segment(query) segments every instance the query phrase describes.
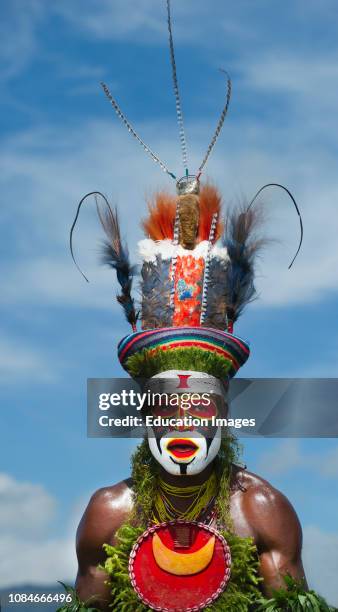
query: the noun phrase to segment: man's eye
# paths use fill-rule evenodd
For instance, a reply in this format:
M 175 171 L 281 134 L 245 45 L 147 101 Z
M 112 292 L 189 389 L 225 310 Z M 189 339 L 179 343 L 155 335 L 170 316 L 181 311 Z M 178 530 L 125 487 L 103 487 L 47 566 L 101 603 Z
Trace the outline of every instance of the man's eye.
M 154 416 L 167 417 L 174 415 L 177 411 L 177 407 L 168 405 L 162 405 L 156 404 L 158 405 L 154 405 L 151 409 L 151 411 Z
M 218 410 L 217 411 L 217 406 L 212 402 L 208 405 L 204 405 L 204 403 L 202 402 L 196 405 L 192 405 L 189 410 L 189 414 L 196 417 L 201 418 L 210 419 L 213 417 L 217 416 Z

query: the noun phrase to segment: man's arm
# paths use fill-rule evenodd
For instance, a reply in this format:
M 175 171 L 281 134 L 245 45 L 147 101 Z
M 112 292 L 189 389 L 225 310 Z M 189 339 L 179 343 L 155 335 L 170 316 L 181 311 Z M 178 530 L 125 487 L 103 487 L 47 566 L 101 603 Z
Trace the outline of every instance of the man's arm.
M 249 489 L 246 501 L 247 516 L 250 516 L 260 560 L 260 572 L 263 579 L 263 590 L 269 596 L 274 589 L 286 586 L 282 576 L 289 574 L 298 581 L 303 581 L 306 589 L 305 574 L 301 559 L 302 537 L 301 525 L 294 509 L 286 497 L 265 481 L 261 482 Z
M 114 537 L 117 530 L 128 518 L 131 507 L 131 492 L 126 483 L 122 482 L 114 486 L 98 490 L 92 497 L 80 522 L 77 532 L 76 544 L 78 561 L 78 572 L 76 582 L 76 591 L 80 599 L 84 602 L 90 601 L 91 605 L 103 611 L 109 610 L 110 596 L 110 587 L 104 583 L 108 577 L 104 571 L 98 569 L 98 565 L 104 563 L 106 556 L 102 547 L 104 543 L 114 544 Z

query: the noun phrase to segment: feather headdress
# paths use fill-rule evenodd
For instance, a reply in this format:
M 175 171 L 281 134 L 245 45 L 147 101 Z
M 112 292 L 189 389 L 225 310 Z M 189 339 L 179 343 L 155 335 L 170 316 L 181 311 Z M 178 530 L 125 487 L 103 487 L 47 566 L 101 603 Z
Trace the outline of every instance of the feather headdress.
M 302 222 L 298 207 L 291 193 L 282 185 L 271 183 L 261 188 L 249 204 L 229 212 L 223 221 L 221 214 L 221 196 L 214 186 L 200 183 L 201 174 L 219 136 L 228 112 L 232 87 L 230 77 L 225 72 L 227 83 L 225 102 L 213 136 L 202 161 L 195 175 L 189 175 L 187 150 L 177 75 L 171 23 L 170 0 L 166 0 L 170 56 L 182 156 L 185 173 L 179 180 L 139 136 L 104 83 L 102 87 L 120 120 L 148 154 L 176 183 L 176 195 L 160 191 L 148 205 L 148 216 L 142 223 L 146 238 L 139 243 L 139 251 L 142 262 L 141 271 L 141 290 L 142 298 L 140 317 L 142 329 L 120 343 L 119 354 L 123 366 L 130 372 L 140 371 L 140 363 L 147 364 L 147 371 L 172 364 L 173 351 L 178 351 L 180 365 L 185 364 L 187 369 L 201 368 L 202 361 L 205 368 L 234 374 L 247 358 L 249 353 L 247 345 L 233 334 L 233 325 L 245 307 L 255 296 L 254 274 L 256 257 L 264 242 L 258 234 L 261 212 L 253 204 L 263 189 L 272 186 L 282 188 L 291 198 L 299 216 L 301 236 L 297 252 L 290 265 L 290 268 L 301 246 L 303 233 Z M 99 218 L 106 236 L 102 261 L 115 270 L 122 292 L 116 297 L 135 333 L 138 316 L 131 293 L 134 270 L 129 261 L 128 249 L 122 242 L 117 213 L 104 197 L 106 208 L 104 213 L 97 207 Z M 73 258 L 72 235 L 84 197 L 79 206 L 71 231 L 71 251 Z M 135 357 L 138 367 L 131 363 Z

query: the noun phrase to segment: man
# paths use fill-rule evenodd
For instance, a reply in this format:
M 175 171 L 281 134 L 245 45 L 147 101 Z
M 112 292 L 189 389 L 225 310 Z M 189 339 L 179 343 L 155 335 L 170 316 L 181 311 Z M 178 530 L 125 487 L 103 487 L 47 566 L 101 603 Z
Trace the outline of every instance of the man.
M 283 576 L 290 575 L 305 586 L 305 578 L 301 558 L 302 532 L 296 513 L 287 499 L 266 481 L 233 462 L 232 447 L 227 431 L 219 425 L 228 416 L 227 403 L 227 390 L 228 386 L 209 374 L 193 371 L 176 372 L 168 371 L 153 376 L 146 386 L 163 399 L 163 390 L 167 390 L 165 405 L 157 405 L 147 412 L 155 419 L 159 417 L 163 419 L 154 426 L 148 426 L 148 439 L 144 443 L 157 465 L 157 491 L 149 521 L 154 523 L 169 520 L 192 518 L 196 521 L 218 526 L 217 504 L 230 505 L 229 525 L 234 533 L 241 538 L 251 538 L 256 547 L 259 560 L 259 575 L 263 578 L 262 590 L 268 597 L 276 588 L 285 587 Z M 135 498 L 133 491 L 133 478 L 97 491 L 91 499 L 80 523 L 77 535 L 77 550 L 79 566 L 76 587 L 80 600 L 88 600 L 101 610 L 108 610 L 111 603 L 111 586 L 107 584 L 107 574 L 103 569 L 106 557 L 103 544 L 115 546 L 118 529 L 131 520 Z M 220 484 L 222 478 L 217 465 L 222 447 L 222 436 L 229 440 L 225 452 L 229 454 L 228 458 L 229 478 L 225 480 L 226 494 Z M 205 497 L 202 501 L 204 487 L 208 486 L 215 474 L 218 474 Z M 186 402 L 187 397 L 194 400 Z
M 236 534 L 242 537 L 252 537 L 259 555 L 259 572 L 263 579 L 262 589 L 265 594 L 270 595 L 273 589 L 285 586 L 282 576 L 289 574 L 299 581 L 305 579 L 301 558 L 302 533 L 300 524 L 294 509 L 285 496 L 260 477 L 233 464 L 231 475 L 231 516 Z M 92 496 L 79 525 L 77 536 L 78 573 L 76 583 L 77 593 L 84 602 L 90 599 L 91 603 L 101 610 L 108 611 L 111 600 L 110 588 L 106 583 L 107 575 L 103 570 L 98 568 L 99 564 L 103 564 L 106 556 L 102 545 L 106 543 L 115 544 L 115 533 L 129 518 L 133 503 L 132 494 L 132 480 L 126 480 L 117 484 L 100 489 Z M 193 476 L 172 476 L 161 466 L 161 477 L 170 484 L 178 483 L 182 487 L 193 484 L 199 485 L 206 481 L 212 468 L 212 464 L 200 473 Z M 184 499 L 177 506 L 178 514 L 185 509 Z M 177 498 L 172 498 L 173 503 L 177 503 Z
M 152 610 L 178 612 L 205 610 L 248 611 L 259 605 L 269 608 L 269 601 L 261 599 L 263 593 L 269 596 L 276 588 L 294 587 L 301 609 L 310 609 L 305 580 L 301 559 L 302 534 L 297 515 L 288 500 L 265 480 L 237 465 L 234 443 L 219 425 L 202 424 L 226 407 L 228 382 L 249 357 L 249 344 L 233 334 L 233 325 L 254 296 L 254 261 L 263 241 L 258 236 L 260 213 L 251 203 L 240 207 L 221 220 L 221 195 L 211 184 L 200 184 L 200 176 L 221 130 L 230 100 L 231 84 L 228 77 L 226 102 L 212 140 L 196 175 L 190 175 L 187 166 L 184 134 L 174 59 L 169 0 L 167 1 L 170 48 L 181 141 L 186 174 L 176 184 L 177 196 L 159 192 L 149 207 L 149 217 L 143 222 L 146 238 L 138 244 L 142 260 L 141 313 L 137 312 L 131 293 L 133 273 L 126 248 L 122 241 L 117 215 L 103 198 L 108 211 L 103 215 L 96 201 L 100 220 L 106 235 L 104 262 L 116 271 L 122 293 L 117 297 L 134 332 L 119 342 L 118 352 L 121 365 L 136 380 L 141 379 L 152 387 L 159 385 L 171 398 L 174 380 L 180 390 L 177 411 L 181 412 L 184 381 L 193 380 L 191 391 L 217 391 L 212 412 L 201 410 L 203 417 L 189 408 L 192 417 L 202 420 L 200 425 L 149 426 L 147 439 L 134 455 L 131 479 L 99 490 L 92 497 L 80 523 L 77 534 L 78 573 L 75 588 L 80 599 L 99 609 L 129 612 Z M 133 136 L 172 179 L 176 177 L 138 136 L 111 95 L 104 83 L 103 88 L 118 115 Z M 315 598 L 317 611 L 328 609 L 319 598 Z M 135 331 L 140 318 L 142 331 Z

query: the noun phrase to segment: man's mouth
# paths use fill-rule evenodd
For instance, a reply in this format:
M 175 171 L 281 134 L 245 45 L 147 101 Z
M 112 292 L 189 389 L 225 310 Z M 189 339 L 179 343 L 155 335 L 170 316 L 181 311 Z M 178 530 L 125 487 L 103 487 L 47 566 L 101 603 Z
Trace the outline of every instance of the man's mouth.
M 170 440 L 166 448 L 168 452 L 178 459 L 184 459 L 191 458 L 199 449 L 199 447 L 193 440 L 184 438 L 180 439 L 176 438 Z

